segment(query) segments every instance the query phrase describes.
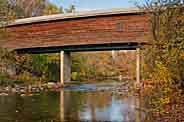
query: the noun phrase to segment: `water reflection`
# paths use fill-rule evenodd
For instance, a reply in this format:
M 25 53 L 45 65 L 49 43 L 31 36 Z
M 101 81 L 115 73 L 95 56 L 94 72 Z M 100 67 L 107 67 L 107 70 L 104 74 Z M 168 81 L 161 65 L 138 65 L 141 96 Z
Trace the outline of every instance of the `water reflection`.
M 1 96 L 0 99 L 0 122 L 49 122 L 52 120 L 59 120 L 58 117 L 59 117 L 57 113 L 61 112 L 59 110 L 58 112 L 59 104 L 59 100 L 60 102 L 59 96 L 58 98 L 59 93 L 55 93 L 49 92 L 51 93 L 43 93 L 39 95 L 35 95 L 30 97 L 22 97 L 18 95 L 12 96 Z
M 139 99 L 135 97 L 124 97 L 120 95 L 116 94 L 112 94 L 112 92 L 87 92 L 73 91 L 69 91 L 65 90 L 67 91 L 61 91 L 61 95 L 62 95 L 60 100 L 62 104 L 60 104 L 62 109 L 61 110 L 62 113 L 64 109 L 64 115 L 62 114 L 61 116 L 62 120 L 65 115 L 64 120 L 73 121 L 81 120 L 84 121 L 121 121 L 130 122 L 128 121 L 137 122 L 142 122 L 145 117 L 144 113 L 138 110 L 139 106 L 140 107 L 139 103 Z M 63 103 L 64 100 L 64 105 Z
M 89 121 L 112 121 L 119 122 L 117 121 L 126 122 L 142 122 L 145 117 L 144 113 L 138 110 L 140 106 L 140 102 L 138 98 L 132 96 L 130 97 L 125 97 L 122 95 L 110 92 L 111 91 L 105 92 L 98 92 L 92 91 L 94 92 L 76 90 L 74 91 L 70 89 L 66 89 L 59 92 L 49 92 L 27 97 L 22 97 L 18 95 L 10 96 L 0 97 L 0 122 L 61 122 L 66 121 L 66 122 Z
M 61 90 L 60 95 L 60 118 L 61 122 L 64 121 L 64 92 L 65 91 Z

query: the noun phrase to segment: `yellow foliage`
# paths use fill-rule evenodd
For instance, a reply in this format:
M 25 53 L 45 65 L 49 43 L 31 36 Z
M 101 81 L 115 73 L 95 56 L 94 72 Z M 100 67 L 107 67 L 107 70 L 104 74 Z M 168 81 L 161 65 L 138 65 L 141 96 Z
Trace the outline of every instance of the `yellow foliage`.
M 159 61 L 156 65 L 154 72 L 152 73 L 152 77 L 154 80 L 164 84 L 171 84 L 173 82 L 172 77 L 172 73 L 168 70 L 169 69 L 165 66 L 160 62 Z
M 59 14 L 60 12 L 60 11 L 57 6 L 54 5 L 50 3 L 49 2 L 43 11 L 43 14 L 46 15 Z
M 31 83 L 36 82 L 37 78 L 35 77 L 30 73 L 25 71 L 25 73 L 24 71 L 21 75 L 17 76 L 17 80 L 22 81 L 26 83 Z

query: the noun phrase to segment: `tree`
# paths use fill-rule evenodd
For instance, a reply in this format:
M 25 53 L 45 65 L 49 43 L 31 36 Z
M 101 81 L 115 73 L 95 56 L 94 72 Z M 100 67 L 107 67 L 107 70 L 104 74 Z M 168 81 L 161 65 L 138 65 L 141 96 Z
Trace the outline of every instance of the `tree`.
M 17 18 L 23 18 L 35 16 L 39 16 L 43 15 L 43 11 L 47 3 L 47 0 L 10 0 L 14 2 L 10 2 L 13 3 L 13 7 L 16 14 Z
M 153 44 L 149 49 L 148 47 L 147 56 L 151 56 L 146 60 L 151 61 L 152 61 L 152 65 L 148 64 L 147 66 L 150 67 L 152 76 L 155 74 L 156 78 L 160 78 L 158 81 L 170 82 L 175 81 L 180 81 L 182 72 L 180 67 L 183 62 L 183 58 L 184 50 L 183 52 L 184 46 L 184 9 L 183 4 L 181 1 L 177 0 L 169 1 L 171 0 L 156 0 L 151 2 L 147 1 L 144 7 L 144 10 L 150 15 L 151 29 L 151 37 L 149 41 Z
M 72 6 L 69 6 L 69 8 L 66 8 L 65 11 L 67 13 L 73 13 L 77 10 L 76 9 L 74 5 L 70 5 Z
M 6 37 L 5 33 L 6 35 L 5 31 L 5 27 L 10 21 L 14 20 L 15 17 L 12 10 L 12 7 L 9 1 L 5 0 L 0 0 L 0 39 L 2 42 L 2 37 L 3 39 L 5 35 Z
M 14 10 L 14 14 L 15 13 L 17 18 L 24 18 L 38 16 L 46 15 L 57 14 L 66 12 L 67 13 L 71 13 L 75 12 L 75 7 L 76 6 L 72 5 L 68 8 L 64 10 L 66 11 L 63 10 L 63 7 L 58 7 L 55 5 L 51 3 L 47 0 L 9 0 L 12 2 L 10 2 Z
M 59 9 L 56 5 L 49 3 L 48 3 L 44 9 L 43 11 L 43 15 L 49 15 L 62 13 L 64 11 L 60 11 L 63 9 Z
M 13 13 L 12 15 L 13 11 L 12 13 L 10 2 L 6 0 L 0 0 L 0 84 L 2 85 L 4 83 L 8 83 L 8 82 L 11 78 L 10 79 L 10 74 L 12 73 L 9 69 L 12 65 L 15 60 L 15 58 L 11 55 L 14 53 L 11 53 L 7 50 L 6 49 L 2 49 L 1 44 L 2 43 L 4 42 L 6 37 L 7 37 L 7 33 L 5 27 L 13 18 Z
M 147 80 L 148 82 L 152 79 L 152 83 L 147 86 L 145 85 L 143 91 L 142 89 L 141 95 L 146 98 L 145 103 L 148 107 L 150 113 L 156 117 L 154 121 L 182 121 L 183 112 L 183 106 L 180 101 L 183 101 L 183 96 L 181 93 L 180 81 L 184 80 L 183 76 L 184 72 L 183 68 L 184 64 L 184 56 L 183 58 L 184 52 L 184 6 L 182 0 L 155 0 L 151 1 L 147 1 L 143 8 L 145 12 L 149 15 L 150 19 L 151 28 L 150 29 L 150 34 L 151 34 L 149 38 L 147 38 L 151 43 L 152 45 L 146 47 L 144 51 L 144 59 L 146 60 L 144 66 L 145 71 L 149 76 Z

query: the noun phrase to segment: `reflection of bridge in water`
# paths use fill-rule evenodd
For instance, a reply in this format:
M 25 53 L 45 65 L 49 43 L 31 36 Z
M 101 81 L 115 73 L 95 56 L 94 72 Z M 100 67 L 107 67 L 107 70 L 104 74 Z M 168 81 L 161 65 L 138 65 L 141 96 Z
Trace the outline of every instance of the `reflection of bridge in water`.
M 149 31 L 149 27 L 148 16 L 144 12 L 137 9 L 113 9 L 115 10 L 83 12 L 79 13 L 64 14 L 45 16 L 22 19 L 17 20 L 8 26 L 7 29 L 10 33 L 8 38 L 2 45 L 3 47 L 16 50 L 21 53 L 41 53 L 60 52 L 61 64 L 61 83 L 64 84 L 64 82 L 70 81 L 71 65 L 70 52 L 89 51 L 95 51 L 118 50 L 137 50 L 137 66 L 136 70 L 137 74 L 137 83 L 141 82 L 140 81 L 140 46 L 146 44 L 147 42 L 144 37 Z
M 60 115 L 61 121 L 89 121 L 112 121 L 133 122 L 140 122 L 144 120 L 145 118 L 145 113 L 141 111 L 140 110 L 140 99 L 136 97 L 122 97 L 122 95 L 112 95 L 112 93 L 108 92 L 85 92 L 65 90 L 64 92 L 63 89 L 60 93 Z

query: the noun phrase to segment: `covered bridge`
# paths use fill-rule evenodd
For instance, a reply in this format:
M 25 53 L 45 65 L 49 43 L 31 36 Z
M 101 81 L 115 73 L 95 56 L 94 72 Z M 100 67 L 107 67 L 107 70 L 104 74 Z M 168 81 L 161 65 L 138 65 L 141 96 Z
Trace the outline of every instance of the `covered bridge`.
M 9 33 L 8 37 L 6 41 L 2 41 L 2 47 L 15 50 L 22 53 L 38 53 L 61 52 L 61 83 L 63 83 L 70 80 L 70 52 L 85 51 L 90 51 L 113 50 L 137 50 L 137 81 L 140 82 L 140 69 L 139 62 L 140 64 L 139 47 L 142 45 L 147 43 L 145 36 L 149 33 L 149 16 L 142 11 L 135 8 L 130 9 L 116 9 L 106 10 L 98 11 L 100 10 L 82 12 L 78 13 L 61 14 L 45 16 L 35 17 L 16 20 L 10 24 L 7 28 Z

